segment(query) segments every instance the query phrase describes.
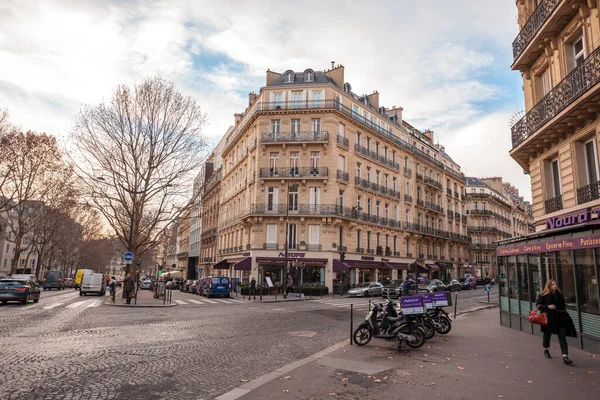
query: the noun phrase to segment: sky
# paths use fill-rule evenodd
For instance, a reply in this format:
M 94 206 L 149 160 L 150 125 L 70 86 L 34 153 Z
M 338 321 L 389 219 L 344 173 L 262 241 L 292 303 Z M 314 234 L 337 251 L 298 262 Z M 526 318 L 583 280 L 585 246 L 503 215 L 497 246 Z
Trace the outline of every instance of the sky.
M 180 91 L 197 98 L 210 120 L 203 133 L 215 145 L 234 121 L 233 113 L 242 113 L 248 104 L 248 93 L 265 85 L 266 69 L 278 72 L 329 69 L 332 61 L 345 66 L 345 79 L 357 94 L 380 92 L 380 105 L 404 107 L 403 118 L 419 130 L 432 129 L 436 139 L 469 177 L 501 176 L 516 186 L 525 199 L 531 200 L 530 179 L 510 156 L 510 118 L 524 108 L 521 74 L 510 69 L 512 58 L 511 44 L 518 32 L 517 10 L 513 0 L 431 0 L 427 1 L 401 0 L 367 2 L 355 0 L 304 1 L 300 2 L 261 0 L 230 1 L 40 0 L 3 0 L 0 4 L 0 108 L 8 109 L 11 122 L 27 129 L 53 134 L 65 141 L 81 108 L 108 100 L 117 85 L 135 83 L 157 74 L 175 82 Z

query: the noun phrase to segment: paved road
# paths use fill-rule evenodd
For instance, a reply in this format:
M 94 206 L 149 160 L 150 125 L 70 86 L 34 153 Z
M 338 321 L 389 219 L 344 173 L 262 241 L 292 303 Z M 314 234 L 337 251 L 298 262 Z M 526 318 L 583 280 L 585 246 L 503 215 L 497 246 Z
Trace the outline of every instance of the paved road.
M 355 322 L 368 307 L 368 299 L 330 298 L 282 303 L 264 303 L 238 299 L 208 299 L 193 295 L 175 292 L 173 298 L 179 305 L 171 308 L 133 308 L 113 307 L 103 304 L 108 297 L 79 297 L 77 290 L 42 292 L 41 302 L 26 305 L 10 304 L 0 306 L 0 353 L 1 399 L 165 399 L 176 398 L 211 399 L 238 386 L 244 381 L 253 379 L 339 342 L 348 336 L 349 304 L 354 303 L 359 314 L 355 314 Z M 459 311 L 481 301 L 485 295 L 482 290 L 459 293 Z

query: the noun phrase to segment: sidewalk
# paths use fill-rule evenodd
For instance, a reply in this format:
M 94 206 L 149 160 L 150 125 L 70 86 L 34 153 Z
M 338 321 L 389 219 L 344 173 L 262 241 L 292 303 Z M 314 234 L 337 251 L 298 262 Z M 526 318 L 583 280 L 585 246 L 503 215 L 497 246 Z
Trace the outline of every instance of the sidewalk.
M 117 289 L 115 298 L 116 302 L 114 305 L 112 302 L 112 297 L 108 295 L 108 300 L 104 303 L 107 305 L 119 307 L 173 307 L 177 305 L 175 302 L 163 304 L 163 299 L 154 299 L 154 290 L 137 290 L 137 302 L 135 298 L 131 298 L 131 304 L 125 304 L 126 299 L 122 298 L 122 288 Z
M 461 315 L 453 323 L 452 331 L 446 336 L 436 336 L 419 349 L 402 352 L 396 351 L 395 342 L 374 339 L 364 347 L 349 344 L 349 340 L 247 383 L 217 398 L 221 400 L 296 399 L 376 399 L 380 400 L 417 399 L 440 397 L 447 399 L 519 399 L 600 398 L 600 356 L 570 347 L 570 358 L 575 362 L 571 367 L 563 364 L 556 337 L 552 337 L 551 360 L 544 358 L 540 337 L 517 332 L 499 325 L 499 313 L 496 308 Z M 240 382 L 245 382 L 244 376 L 240 376 Z

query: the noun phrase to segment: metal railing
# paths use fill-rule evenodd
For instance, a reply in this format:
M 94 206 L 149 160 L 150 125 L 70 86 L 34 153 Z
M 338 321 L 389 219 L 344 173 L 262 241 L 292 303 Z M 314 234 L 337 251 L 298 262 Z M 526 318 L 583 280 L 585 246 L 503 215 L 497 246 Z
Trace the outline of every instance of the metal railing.
M 275 168 L 260 168 L 259 178 L 271 178 L 294 177 L 314 177 L 319 178 L 324 177 L 328 177 L 328 167 L 279 167 Z
M 547 214 L 550 213 L 563 209 L 562 195 L 560 195 L 553 198 L 546 200 L 545 201 L 545 211 Z
M 264 143 L 297 142 L 301 142 L 328 141 L 328 132 L 324 131 L 318 131 L 314 132 L 283 132 L 261 133 L 261 142 Z
M 578 204 L 586 203 L 596 199 L 600 198 L 600 181 L 581 187 L 577 189 L 577 194 Z
M 337 144 L 343 146 L 347 148 L 349 148 L 349 140 L 343 136 L 338 134 L 337 137 Z
M 349 173 L 338 169 L 336 173 L 336 179 L 347 183 L 349 182 Z
M 412 175 L 412 170 L 410 168 L 406 167 L 404 167 L 404 174 L 409 177 L 413 176 Z
M 355 152 L 356 152 L 375 161 L 379 162 L 391 168 L 395 169 L 399 171 L 400 167 L 398 163 L 384 156 L 366 148 L 357 143 L 355 146 Z
M 541 127 L 557 115 L 586 92 L 600 82 L 600 46 L 587 57 L 582 64 L 577 67 L 572 71 L 548 93 L 524 116 L 511 128 L 512 134 L 512 144 L 514 148 L 533 134 Z
M 546 0 L 538 4 L 536 8 L 513 42 L 512 44 L 513 52 L 513 58 L 515 59 L 519 57 L 551 14 L 552 14 L 554 10 L 562 0 Z

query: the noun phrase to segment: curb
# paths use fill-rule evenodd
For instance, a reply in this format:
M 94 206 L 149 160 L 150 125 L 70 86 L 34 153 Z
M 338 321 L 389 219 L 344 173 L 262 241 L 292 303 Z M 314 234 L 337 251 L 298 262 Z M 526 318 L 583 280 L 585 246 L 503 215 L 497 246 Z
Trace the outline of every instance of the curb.
M 249 393 L 253 390 L 276 379 L 282 375 L 290 372 L 307 364 L 315 361 L 349 344 L 348 340 L 344 341 L 333 345 L 312 355 L 297 361 L 293 362 L 244 384 L 232 390 L 217 397 L 215 400 L 235 400 Z
M 165 304 L 150 304 L 146 305 L 126 304 L 112 303 L 112 299 L 110 295 L 109 297 L 104 304 L 105 305 L 116 307 L 120 307 L 143 308 L 159 308 L 174 307 L 178 305 L 177 303 Z M 115 293 L 115 300 L 122 292 L 122 290 L 120 290 Z
M 458 313 L 456 318 L 457 318 L 463 315 L 468 314 L 479 311 L 490 309 L 498 308 L 499 306 L 499 304 L 490 304 L 490 305 L 479 307 L 471 309 Z

